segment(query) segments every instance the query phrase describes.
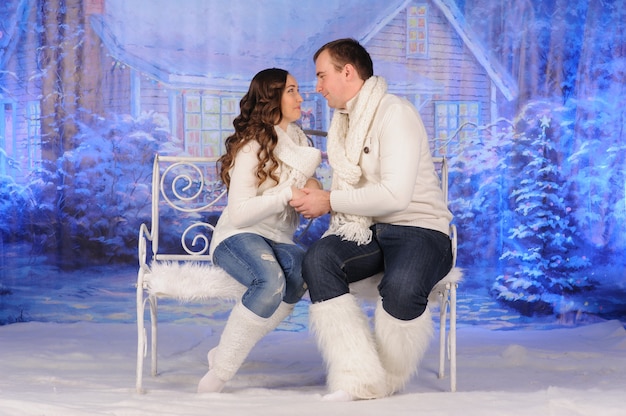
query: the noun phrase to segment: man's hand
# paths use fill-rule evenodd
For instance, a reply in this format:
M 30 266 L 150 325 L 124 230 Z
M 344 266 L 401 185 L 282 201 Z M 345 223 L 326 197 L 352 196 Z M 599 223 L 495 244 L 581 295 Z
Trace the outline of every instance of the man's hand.
M 318 189 L 302 188 L 299 193 L 294 193 L 292 200 L 290 201 L 290 205 L 299 213 L 308 219 L 312 218 L 316 218 L 330 212 L 331 209 L 330 204 L 330 192 Z

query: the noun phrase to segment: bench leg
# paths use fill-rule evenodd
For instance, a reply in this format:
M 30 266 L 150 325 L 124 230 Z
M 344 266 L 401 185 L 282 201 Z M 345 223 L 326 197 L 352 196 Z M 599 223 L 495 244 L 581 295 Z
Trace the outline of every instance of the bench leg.
M 157 307 L 158 309 L 157 298 L 154 296 L 150 296 L 149 299 L 150 308 L 151 324 L 151 372 L 152 376 L 156 376 L 158 372 L 157 365 L 157 340 L 158 336 L 157 325 Z
M 457 385 L 456 374 L 457 370 L 456 361 L 457 356 L 456 345 L 456 322 L 457 292 L 458 284 L 452 283 L 450 286 L 450 365 L 451 391 L 456 392 Z
M 439 369 L 438 376 L 440 379 L 444 377 L 445 373 L 446 347 L 446 326 L 447 304 L 448 304 L 447 297 L 447 291 L 439 294 L 440 315 L 439 330 Z
M 136 391 L 141 394 L 144 393 L 142 386 L 143 374 L 143 365 L 146 352 L 146 338 L 144 318 L 145 305 L 143 297 L 142 277 L 143 271 L 140 270 L 139 274 L 136 297 L 137 321 L 137 352 L 136 375 Z
M 456 360 L 457 356 L 456 347 L 456 312 L 457 293 L 458 283 L 448 283 L 443 293 L 439 293 L 440 303 L 440 319 L 439 354 L 439 367 L 438 378 L 444 378 L 445 374 L 445 363 L 446 359 L 450 361 L 450 390 L 455 393 L 457 387 L 456 372 L 457 363 Z M 449 309 L 449 332 L 447 335 L 446 321 Z

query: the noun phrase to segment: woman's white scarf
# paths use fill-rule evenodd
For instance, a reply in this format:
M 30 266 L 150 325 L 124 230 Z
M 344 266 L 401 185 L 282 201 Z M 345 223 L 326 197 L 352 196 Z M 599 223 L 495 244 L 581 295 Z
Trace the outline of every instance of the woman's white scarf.
M 327 143 L 328 159 L 333 171 L 331 190 L 352 190 L 359 181 L 362 175 L 361 168 L 358 163 L 363 150 L 363 146 L 379 104 L 381 100 L 387 91 L 387 84 L 383 77 L 372 76 L 363 85 L 349 114 L 335 110 L 328 133 Z M 372 234 L 370 228 L 373 219 L 364 216 L 333 212 L 332 211 L 329 228 L 324 235 L 338 235 L 344 240 L 353 241 L 359 245 L 371 242 Z
M 284 188 L 294 186 L 298 188 L 302 188 L 308 179 L 313 176 L 317 168 L 321 162 L 321 154 L 320 150 L 309 146 L 308 139 L 302 130 L 296 125 L 290 123 L 286 132 L 276 125 L 275 129 L 278 139 L 277 144 L 274 150 L 274 154 L 280 165 L 280 175 L 278 184 L 265 192 L 269 194 L 276 194 L 283 190 Z M 282 215 L 283 219 L 291 222 L 297 225 L 299 221 L 297 213 L 291 206 L 288 205 Z

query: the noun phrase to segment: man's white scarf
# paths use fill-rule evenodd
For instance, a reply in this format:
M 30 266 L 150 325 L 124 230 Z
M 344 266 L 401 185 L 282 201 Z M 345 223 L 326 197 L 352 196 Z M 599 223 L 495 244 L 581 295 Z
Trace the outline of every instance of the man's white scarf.
M 274 154 L 280 165 L 280 175 L 278 184 L 265 192 L 271 194 L 279 193 L 283 188 L 294 186 L 298 188 L 302 188 L 310 177 L 314 176 L 315 171 L 321 162 L 321 154 L 320 150 L 309 146 L 308 139 L 302 130 L 296 125 L 290 124 L 286 132 L 277 126 L 275 128 L 278 139 L 276 147 L 274 149 Z M 284 220 L 290 221 L 296 225 L 299 221 L 298 216 L 294 209 L 288 205 L 282 215 Z
M 364 143 L 370 128 L 379 103 L 387 91 L 387 84 L 383 77 L 372 76 L 363 85 L 349 114 L 338 111 L 334 112 L 328 134 L 327 143 L 328 159 L 333 172 L 331 190 L 352 190 L 359 181 L 362 175 L 361 168 L 358 163 L 362 152 Z M 329 228 L 324 235 L 336 235 L 341 236 L 343 240 L 353 241 L 359 245 L 371 242 L 372 234 L 370 228 L 373 219 L 364 216 L 333 212 L 332 211 Z

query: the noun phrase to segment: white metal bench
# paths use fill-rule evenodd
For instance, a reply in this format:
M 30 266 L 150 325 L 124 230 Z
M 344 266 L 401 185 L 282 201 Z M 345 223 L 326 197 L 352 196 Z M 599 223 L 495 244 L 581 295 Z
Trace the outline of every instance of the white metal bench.
M 225 204 L 225 191 L 217 177 L 215 166 L 217 158 L 193 157 L 178 157 L 155 155 L 152 182 L 152 208 L 150 229 L 145 223 L 140 226 L 138 246 L 139 266 L 136 288 L 137 330 L 138 339 L 137 346 L 136 391 L 143 393 L 143 368 L 150 344 L 151 376 L 157 376 L 158 314 L 158 298 L 170 298 L 186 302 L 213 299 L 225 299 L 234 301 L 241 298 L 246 288 L 219 268 L 212 265 L 208 251 L 213 226 L 205 218 L 212 213 L 217 216 L 221 210 L 220 204 Z M 456 268 L 432 290 L 430 300 L 440 304 L 439 377 L 444 377 L 446 356 L 450 363 L 450 384 L 452 392 L 456 390 L 456 290 L 462 275 L 461 269 Z M 365 284 L 355 284 L 351 288 L 358 296 L 369 297 L 376 285 L 376 279 L 367 279 Z M 447 164 L 445 159 L 436 159 L 441 167 L 442 185 L 447 198 L 448 177 Z M 453 224 L 451 231 L 454 258 L 456 262 L 456 230 Z M 145 318 L 147 305 L 150 312 L 150 341 L 149 343 Z M 177 241 L 176 245 L 165 247 L 164 233 L 178 238 L 167 238 L 167 242 Z M 449 335 L 446 337 L 446 320 L 449 315 Z M 168 227 L 180 230 L 171 233 Z

